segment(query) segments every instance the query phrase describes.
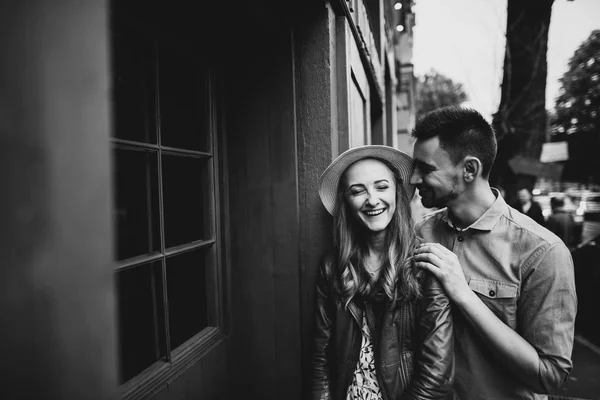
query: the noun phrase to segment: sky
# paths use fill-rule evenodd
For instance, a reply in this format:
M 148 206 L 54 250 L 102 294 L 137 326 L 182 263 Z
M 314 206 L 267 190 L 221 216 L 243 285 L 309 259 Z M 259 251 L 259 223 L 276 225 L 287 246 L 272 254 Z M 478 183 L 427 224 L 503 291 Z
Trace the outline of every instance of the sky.
M 418 77 L 433 68 L 457 82 L 462 83 L 469 98 L 466 104 L 480 111 L 491 122 L 491 116 L 497 109 L 500 99 L 505 42 L 507 0 L 415 0 L 415 11 L 416 25 L 414 29 L 413 56 L 414 72 Z M 554 108 L 554 100 L 560 87 L 558 80 L 566 70 L 569 58 L 594 29 L 600 29 L 600 0 L 554 0 L 549 34 L 547 60 L 548 70 L 546 97 L 546 105 L 548 109 Z

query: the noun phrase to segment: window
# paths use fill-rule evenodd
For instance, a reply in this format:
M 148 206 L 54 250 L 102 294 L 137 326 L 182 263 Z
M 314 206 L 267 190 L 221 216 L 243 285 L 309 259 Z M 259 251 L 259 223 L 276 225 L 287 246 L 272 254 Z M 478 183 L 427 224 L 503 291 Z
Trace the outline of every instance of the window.
M 192 39 L 190 24 L 178 23 L 176 15 L 171 20 L 154 2 L 114 1 L 111 10 L 113 93 L 113 131 L 114 213 L 116 233 L 116 280 L 120 371 L 119 376 L 121 385 L 147 371 L 170 363 L 176 354 L 212 327 L 218 327 L 221 313 L 217 299 L 219 277 L 217 218 L 217 173 L 213 85 L 209 69 Z
M 337 60 L 338 120 L 339 137 L 338 142 L 338 154 L 349 148 L 370 144 L 372 140 L 371 123 L 371 95 L 369 82 L 361 59 L 359 50 L 347 19 L 339 17 L 336 22 Z

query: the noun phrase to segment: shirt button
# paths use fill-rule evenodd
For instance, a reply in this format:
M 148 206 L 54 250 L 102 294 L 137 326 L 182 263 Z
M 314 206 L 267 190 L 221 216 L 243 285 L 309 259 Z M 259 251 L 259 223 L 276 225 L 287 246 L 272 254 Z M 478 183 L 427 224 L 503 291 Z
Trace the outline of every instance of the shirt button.
M 490 290 L 489 292 L 489 296 L 492 297 L 494 297 L 496 293 L 495 292 L 494 290 Z
M 460 242 L 461 242 L 465 239 L 463 237 L 459 236 L 458 236 L 457 240 Z

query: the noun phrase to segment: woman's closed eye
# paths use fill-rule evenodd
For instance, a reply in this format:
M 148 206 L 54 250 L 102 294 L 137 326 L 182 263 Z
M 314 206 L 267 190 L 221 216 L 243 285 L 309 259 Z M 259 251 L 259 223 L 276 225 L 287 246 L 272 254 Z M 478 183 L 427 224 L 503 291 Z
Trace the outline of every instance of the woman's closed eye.
M 366 190 L 364 189 L 352 189 L 351 191 L 350 189 L 350 194 L 354 196 L 360 195 L 366 193 Z
M 367 189 L 363 187 L 354 187 L 349 190 L 350 195 L 355 196 L 357 196 L 362 195 L 367 193 Z M 374 189 L 380 192 L 383 192 L 389 189 L 391 187 L 387 184 L 379 184 L 374 187 Z

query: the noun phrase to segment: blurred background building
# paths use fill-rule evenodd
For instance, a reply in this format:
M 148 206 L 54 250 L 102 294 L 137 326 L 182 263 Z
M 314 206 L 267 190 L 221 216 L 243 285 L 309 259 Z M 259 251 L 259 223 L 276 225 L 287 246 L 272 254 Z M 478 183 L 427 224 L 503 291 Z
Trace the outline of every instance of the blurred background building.
M 413 10 L 414 2 L 403 2 L 405 4 L 397 15 L 400 19 L 397 29 L 401 34 L 397 35 L 395 45 L 399 74 L 399 83 L 397 87 L 398 102 L 397 111 L 398 115 L 397 119 L 398 123 L 397 136 L 398 139 L 396 147 L 412 155 L 414 144 L 410 136 L 410 132 L 414 126 L 417 112 L 416 105 L 416 78 L 414 73 L 413 56 L 414 25 L 417 19 Z M 397 2 L 396 5 L 402 5 L 402 2 Z

